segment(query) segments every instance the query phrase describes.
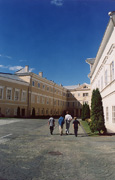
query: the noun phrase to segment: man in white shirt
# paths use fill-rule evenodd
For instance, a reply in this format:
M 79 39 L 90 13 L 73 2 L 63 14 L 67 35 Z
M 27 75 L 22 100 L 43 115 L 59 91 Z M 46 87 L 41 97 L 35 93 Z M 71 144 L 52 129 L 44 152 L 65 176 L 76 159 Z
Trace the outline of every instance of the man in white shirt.
M 67 110 L 65 117 L 66 127 L 66 134 L 68 135 L 69 134 L 70 122 L 72 121 L 72 117 Z

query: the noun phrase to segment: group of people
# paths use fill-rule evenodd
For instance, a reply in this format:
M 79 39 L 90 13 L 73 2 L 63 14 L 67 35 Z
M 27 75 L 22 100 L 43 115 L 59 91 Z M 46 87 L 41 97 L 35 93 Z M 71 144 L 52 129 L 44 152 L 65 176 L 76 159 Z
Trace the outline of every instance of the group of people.
M 59 132 L 62 137 L 63 133 L 63 127 L 65 123 L 66 129 L 66 135 L 70 134 L 69 133 L 70 124 L 72 120 L 72 116 L 70 115 L 68 111 L 67 111 L 65 116 L 65 118 L 62 114 L 58 120 L 59 128 Z M 53 117 L 50 117 L 48 121 L 49 126 L 51 135 L 53 134 L 53 132 L 55 125 L 55 121 Z M 77 117 L 74 117 L 73 123 L 74 133 L 77 138 L 78 126 L 79 124 L 80 126 L 80 123 L 77 119 Z

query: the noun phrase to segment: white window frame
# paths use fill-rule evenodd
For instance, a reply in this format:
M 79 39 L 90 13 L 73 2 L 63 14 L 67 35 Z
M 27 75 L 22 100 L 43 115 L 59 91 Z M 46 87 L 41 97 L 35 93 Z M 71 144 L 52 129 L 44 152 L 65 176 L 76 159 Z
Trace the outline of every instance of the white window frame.
M 45 104 L 45 97 L 42 97 L 42 104 Z
M 20 97 L 20 90 L 19 89 L 15 89 L 14 96 L 14 101 L 19 101 Z M 18 92 L 18 99 L 16 99 L 16 92 Z
M 49 105 L 49 98 L 47 98 L 47 105 Z
M 23 90 L 22 89 L 22 93 L 21 100 L 24 102 L 26 102 L 27 98 L 27 91 Z M 25 98 L 24 96 L 25 93 Z
M 6 99 L 8 100 L 12 100 L 12 88 L 7 87 L 6 92 Z M 8 98 L 8 92 L 10 89 L 11 93 L 10 98 Z
M 39 105 L 40 101 L 40 96 L 38 94 L 37 98 L 37 102 Z
M 6 116 L 10 115 L 10 111 L 11 113 L 10 108 L 6 108 L 6 114 L 5 112 Z
M 4 99 L 3 98 L 4 88 L 3 86 L 0 86 L 0 90 L 2 90 L 0 100 Z

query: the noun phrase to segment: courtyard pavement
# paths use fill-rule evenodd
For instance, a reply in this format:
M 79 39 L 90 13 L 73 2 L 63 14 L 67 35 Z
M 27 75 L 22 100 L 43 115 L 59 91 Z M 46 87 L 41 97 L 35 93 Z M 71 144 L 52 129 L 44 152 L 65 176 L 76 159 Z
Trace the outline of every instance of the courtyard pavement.
M 70 134 L 66 135 L 60 136 L 58 129 L 58 122 L 56 119 L 56 124 L 53 135 L 50 135 L 48 125 L 48 120 L 26 119 L 0 119 L 0 180 L 115 180 L 115 136 L 90 137 L 83 131 L 82 127 L 79 126 L 78 137 L 74 137 L 72 123 L 70 129 Z M 65 126 L 64 129 L 65 132 Z

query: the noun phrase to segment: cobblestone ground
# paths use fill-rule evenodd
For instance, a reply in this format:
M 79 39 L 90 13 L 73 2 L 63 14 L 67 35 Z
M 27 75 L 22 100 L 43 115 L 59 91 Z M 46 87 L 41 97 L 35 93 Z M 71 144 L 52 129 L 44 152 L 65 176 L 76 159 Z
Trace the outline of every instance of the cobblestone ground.
M 86 136 L 86 135 L 82 129 L 82 127 L 79 127 L 78 137 L 74 137 L 72 125 L 71 123 L 70 135 L 66 135 L 60 136 L 58 130 L 58 125 L 56 120 L 56 126 L 54 130 L 54 134 L 50 136 L 47 120 L 23 119 L 10 119 L 6 120 L 0 120 L 0 180 L 115 180 L 115 136 L 91 137 Z

